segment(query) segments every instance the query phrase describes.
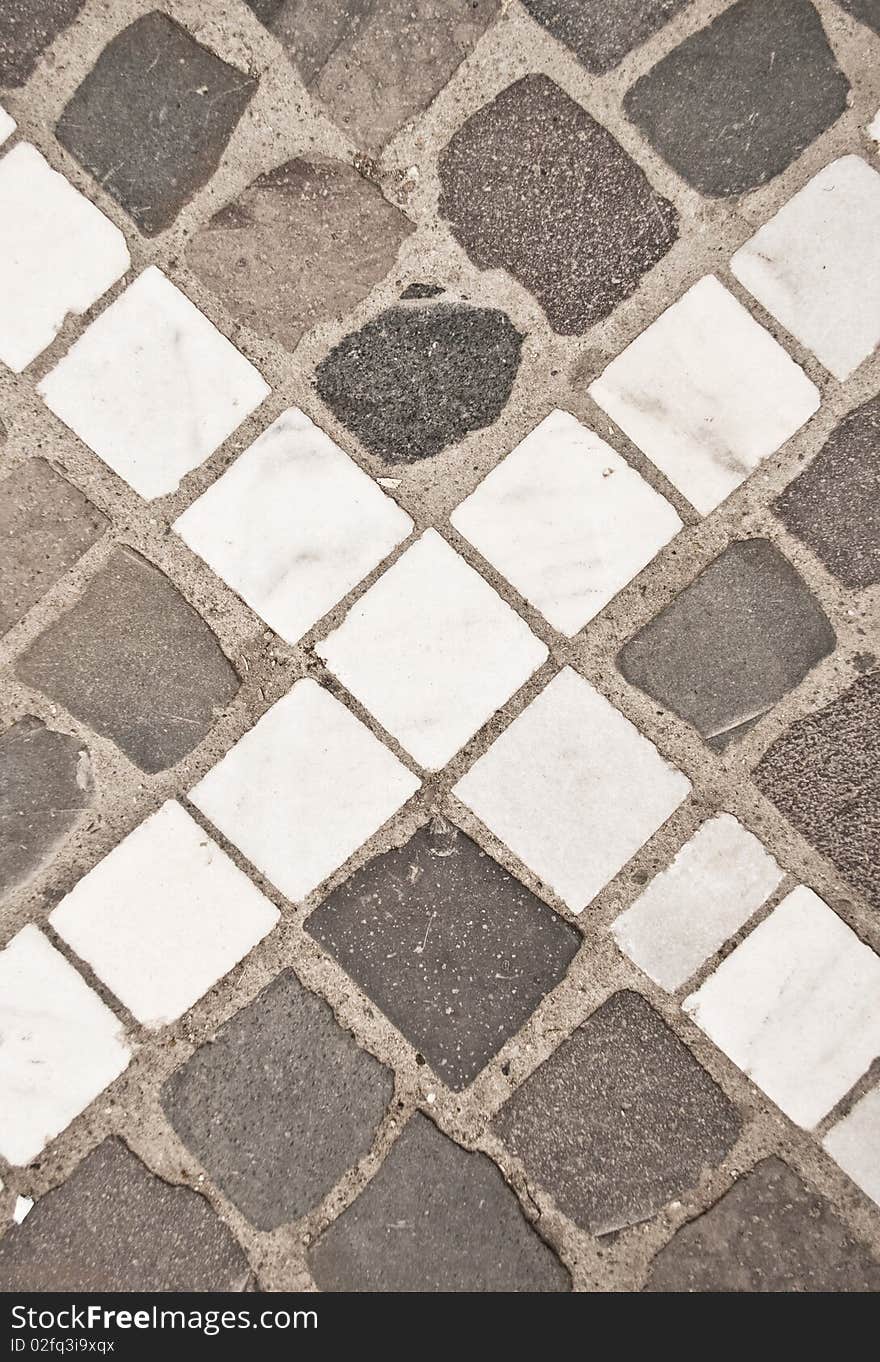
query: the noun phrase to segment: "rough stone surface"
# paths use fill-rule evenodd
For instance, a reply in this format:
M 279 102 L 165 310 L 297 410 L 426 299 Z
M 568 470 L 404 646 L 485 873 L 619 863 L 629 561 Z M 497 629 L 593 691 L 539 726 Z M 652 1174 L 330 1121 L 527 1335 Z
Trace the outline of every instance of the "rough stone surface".
M 111 41 L 63 111 L 55 131 L 59 141 L 127 211 L 145 234 L 154 235 L 170 226 L 185 203 L 214 174 L 230 138 L 258 83 L 255 79 L 217 57 L 168 16 L 155 11 L 133 22 Z
M 522 0 L 530 15 L 557 39 L 570 48 L 589 71 L 600 75 L 616 66 L 626 54 L 656 32 L 685 5 L 686 0 L 602 0 L 598 3 L 585 3 L 581 0 Z
M 838 426 L 813 462 L 773 503 L 773 509 L 791 531 L 805 543 L 848 588 L 862 588 L 880 583 L 880 394 L 852 412 Z
M 505 1104 L 494 1123 L 496 1131 L 567 1215 L 594 1234 L 612 1232 L 650 1217 L 674 1197 L 695 1186 L 704 1167 L 720 1163 L 741 1129 L 739 1114 L 691 1053 L 639 994 L 625 991 L 614 994 L 546 1061 Z
M 173 765 L 205 736 L 214 722 L 215 711 L 233 699 L 240 680 L 204 621 L 156 567 L 129 549 L 115 549 L 72 608 L 47 628 L 16 663 L 16 674 L 26 684 L 44 692 L 101 735 L 113 739 L 141 769 L 152 773 Z
M 193 237 L 186 252 L 190 267 L 220 297 L 235 317 L 292 350 L 304 332 L 321 321 L 346 314 L 391 270 L 403 239 L 414 229 L 408 219 L 383 197 L 379 189 L 344 162 L 328 158 L 294 159 L 257 178 L 239 197 L 220 210 Z
M 876 33 L 880 34 L 880 0 L 836 0 L 840 5 L 857 20 L 873 29 Z
M 525 1220 L 516 1199 L 493 1163 L 482 1153 L 465 1151 L 442 1134 L 425 1116 L 415 1114 L 376 1175 L 360 1195 L 315 1243 L 310 1252 L 310 1263 L 319 1287 L 324 1291 L 457 1292 L 566 1291 L 570 1285 L 566 1271 Z
M 717 197 L 738 195 L 765 183 L 782 171 L 846 110 L 849 85 L 834 56 L 818 15 L 808 0 L 741 0 L 706 27 L 686 39 L 634 85 L 623 100 L 626 113 L 679 175 L 705 194 Z
M 737 540 L 701 573 L 699 577 L 619 651 L 617 665 L 627 679 L 690 723 L 718 751 L 742 734 L 791 689 L 835 646 L 835 635 L 828 619 L 793 567 L 768 540 Z
M 82 1162 L 66 1183 L 39 1199 L 24 1223 L 10 1231 L 0 1243 L 0 1289 L 7 1292 L 244 1291 L 251 1277 L 247 1261 L 232 1236 L 203 1197 L 187 1188 L 168 1184 L 153 1175 L 118 1139 L 108 1139 Z
M 88 755 L 80 742 L 71 736 L 47 728 L 37 719 L 26 717 L 0 735 L 0 893 L 24 881 L 47 861 L 91 802 L 93 779 Z
M 580 944 L 581 936 L 453 825 L 422 827 L 406 845 L 374 859 L 338 888 L 309 918 L 307 928 L 333 955 L 431 1063 L 440 1078 L 457 1090 L 466 1086 L 560 980 Z
M 756 783 L 813 846 L 835 864 L 840 871 L 876 908 L 880 906 L 880 671 L 862 677 L 838 699 L 796 722 L 769 748 L 752 774 Z
M 0 86 L 18 86 L 23 85 L 35 68 L 43 52 L 76 17 L 85 4 L 85 0 L 4 0 L 0 10 Z
M 672 205 L 658 193 L 613 137 L 545 75 L 530 75 L 514 83 L 468 120 L 440 155 L 440 212 L 476 265 L 484 269 L 503 267 L 534 294 L 557 333 L 581 334 L 635 291 L 643 275 L 665 255 L 677 237 L 677 216 Z
M 5 633 L 31 608 L 104 532 L 107 520 L 79 491 L 58 474 L 42 458 L 35 458 L 22 465 L 0 484 L 0 634 Z
M 654 1261 L 646 1289 L 652 1292 L 806 1292 L 877 1291 L 880 1287 L 880 1267 L 854 1238 L 824 1200 L 809 1190 L 784 1162 L 775 1157 L 764 1160 L 737 1181 L 728 1193 L 706 1212 L 680 1229 Z
M 503 312 L 457 304 L 441 303 L 422 307 L 396 305 L 344 338 L 316 368 L 317 391 L 325 403 L 371 452 L 391 462 L 411 463 L 436 454 L 471 431 L 493 424 L 505 406 L 518 370 L 522 337 Z
M 197 1051 L 163 1086 L 163 1108 L 183 1141 L 247 1218 L 257 1227 L 266 1231 L 298 1218 L 325 1196 L 340 1177 L 368 1152 L 393 1092 L 393 1075 L 340 1028 L 326 1002 L 310 994 L 289 970 L 277 978 L 254 1002 L 231 1019 L 212 1042 Z

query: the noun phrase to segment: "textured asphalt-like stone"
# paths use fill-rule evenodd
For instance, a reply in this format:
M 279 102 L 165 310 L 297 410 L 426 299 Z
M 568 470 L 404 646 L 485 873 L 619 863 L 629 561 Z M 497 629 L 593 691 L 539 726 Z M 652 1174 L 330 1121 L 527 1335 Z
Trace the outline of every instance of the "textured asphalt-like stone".
M 0 86 L 20 86 L 27 80 L 45 50 L 74 19 L 84 6 L 86 0 L 3 0 L 0 10 Z
M 688 0 L 602 0 L 598 3 L 586 3 L 582 0 L 521 0 L 529 14 L 556 38 L 570 48 L 590 72 L 602 74 L 616 66 L 626 54 L 658 30 L 686 4 Z
M 93 783 L 90 762 L 81 742 L 69 735 L 52 730 L 33 717 L 25 717 L 0 736 L 0 892 L 5 892 L 26 879 L 48 859 L 91 802 Z

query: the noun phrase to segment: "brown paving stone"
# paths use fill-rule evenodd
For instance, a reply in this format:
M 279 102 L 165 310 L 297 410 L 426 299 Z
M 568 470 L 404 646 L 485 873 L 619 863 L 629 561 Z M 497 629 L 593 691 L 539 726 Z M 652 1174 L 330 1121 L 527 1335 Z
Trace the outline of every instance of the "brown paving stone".
M 43 52 L 76 17 L 85 4 L 85 0 L 2 0 L 0 7 L 0 86 L 18 86 L 23 85 L 35 68 Z
M 589 71 L 601 74 L 615 67 L 627 53 L 653 35 L 686 4 L 688 0 L 601 0 L 597 3 L 586 3 L 582 0 L 522 0 L 526 10 L 557 39 L 570 48 Z
M 78 738 L 49 729 L 36 718 L 25 717 L 0 736 L 0 893 L 24 881 L 48 860 L 91 801 L 93 781 L 88 755 Z

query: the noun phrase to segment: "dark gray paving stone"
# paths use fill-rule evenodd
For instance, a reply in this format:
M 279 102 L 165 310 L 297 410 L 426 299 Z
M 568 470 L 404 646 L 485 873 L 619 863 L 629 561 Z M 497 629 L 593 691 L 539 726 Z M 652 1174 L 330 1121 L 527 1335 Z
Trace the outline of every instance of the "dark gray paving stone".
M 239 688 L 240 680 L 205 622 L 158 569 L 130 549 L 118 547 L 88 584 L 78 602 L 42 633 L 15 665 L 18 679 L 55 699 L 94 731 L 113 740 L 142 770 L 152 773 L 173 765 L 200 742 L 214 724 L 217 710 L 230 703 Z
M 507 403 L 518 368 L 523 338 L 503 312 L 459 304 L 442 303 L 420 307 L 397 304 L 343 339 L 316 368 L 316 388 L 323 401 L 371 452 L 391 462 L 412 463 L 440 452 L 472 431 L 493 424 Z
M 84 1160 L 64 1184 L 39 1199 L 25 1221 L 0 1240 L 0 1289 L 7 1292 L 90 1291 L 243 1291 L 248 1285 L 251 1272 L 240 1248 L 204 1198 L 186 1187 L 169 1185 L 152 1174 L 118 1139 L 108 1139 Z
M 712 197 L 735 196 L 763 184 L 781 172 L 846 110 L 849 83 L 837 64 L 816 11 L 807 0 L 742 0 L 706 27 L 689 37 L 635 83 L 624 99 L 624 110 L 669 164 L 692 186 Z
M 876 33 L 880 34 L 880 0 L 836 0 L 839 5 L 859 21 L 873 29 Z
M 880 671 L 866 674 L 836 700 L 796 722 L 771 745 L 752 774 L 757 785 L 820 853 L 827 857 L 874 906 L 880 908 Z
M 592 1233 L 607 1233 L 643 1221 L 697 1183 L 704 1167 L 718 1165 L 737 1138 L 741 1123 L 737 1111 L 694 1057 L 640 995 L 626 991 L 613 994 L 508 1100 L 493 1123 L 498 1134 L 553 1197 L 562 1211 Z
M 86 0 L 3 0 L 0 4 L 0 86 L 13 87 L 23 85 L 35 68 L 42 53 L 73 20 L 84 6 Z
M 453 1089 L 465 1088 L 564 975 L 582 940 L 579 934 L 457 828 L 450 826 L 420 829 L 405 846 L 378 856 L 344 882 L 308 919 L 307 931 L 327 948 Z
M 820 606 L 788 560 L 768 540 L 758 539 L 734 542 L 618 653 L 617 666 L 626 679 L 694 726 L 717 751 L 744 732 L 805 677 L 811 668 L 836 647 L 835 633 Z
M 52 469 L 43 459 L 33 458 L 18 468 L 0 484 L 0 633 L 4 633 L 22 618 L 31 608 L 104 532 L 107 522 L 105 517 L 74 487 Z
M 846 586 L 856 589 L 880 583 L 880 394 L 850 413 L 836 428 L 814 461 L 775 501 L 772 508 L 794 534 L 803 541 Z
M 49 859 L 91 801 L 93 782 L 90 762 L 81 742 L 73 737 L 47 728 L 37 718 L 26 717 L 0 735 L 0 892 L 4 892 L 23 882 Z
M 363 1049 L 338 1025 L 329 1006 L 304 988 L 292 973 L 286 972 L 220 1030 L 215 1040 L 201 1049 L 163 1085 L 163 1108 L 180 1137 L 242 1213 L 259 1229 L 268 1230 L 298 1218 L 321 1200 L 345 1172 L 369 1151 L 393 1093 L 393 1074 Z
M 183 27 L 156 10 L 132 23 L 110 42 L 62 112 L 55 132 L 60 142 L 126 210 L 145 234 L 154 235 L 169 227 L 185 203 L 211 178 L 258 81 L 201 46 Z
M 672 205 L 657 192 L 615 139 L 545 75 L 532 75 L 519 80 L 470 118 L 452 138 L 438 160 L 441 185 L 439 210 L 475 264 L 484 269 L 503 267 L 537 298 L 555 332 L 581 334 L 634 292 L 644 274 L 667 253 L 677 237 L 677 215 Z
M 295 159 L 261 176 L 194 235 L 187 249 L 187 261 L 196 274 L 221 298 L 236 318 L 292 349 L 306 330 L 326 319 L 342 316 L 361 300 L 393 267 L 402 242 L 413 229 L 412 223 L 383 197 L 379 189 L 346 163 L 325 157 L 310 161 Z
M 681 1228 L 655 1259 L 645 1289 L 650 1292 L 829 1292 L 874 1291 L 880 1290 L 880 1266 L 865 1247 L 857 1242 L 823 1199 L 809 1191 L 786 1164 L 774 1157 L 763 1160 L 703 1215 Z
M 364 149 L 377 154 L 392 135 L 430 104 L 501 10 L 500 0 L 320 0 L 245 0 L 256 15 L 283 44 L 308 89 L 321 100 L 340 128 Z
M 436 297 L 440 295 L 445 291 L 443 287 L 427 283 L 411 283 L 401 294 L 401 299 L 405 301 L 426 299 Z
M 591 3 L 580 0 L 522 0 L 531 16 L 561 42 L 570 48 L 589 71 L 600 74 L 608 71 L 618 64 L 627 53 L 658 31 L 673 15 L 683 8 L 688 0 L 595 0 Z
M 309 1254 L 311 1270 L 322 1291 L 429 1292 L 557 1292 L 571 1289 L 567 1272 L 526 1221 L 516 1199 L 497 1168 L 484 1154 L 466 1151 L 442 1134 L 426 1117 L 416 1113 L 367 1187 L 315 1243 Z

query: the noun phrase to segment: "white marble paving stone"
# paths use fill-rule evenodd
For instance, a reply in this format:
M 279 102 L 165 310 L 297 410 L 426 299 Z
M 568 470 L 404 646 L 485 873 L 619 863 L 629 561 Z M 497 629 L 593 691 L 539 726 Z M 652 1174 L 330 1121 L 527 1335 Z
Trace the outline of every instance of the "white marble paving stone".
M 0 1154 L 13 1165 L 26 1165 L 126 1068 L 131 1058 L 121 1022 L 68 962 L 32 923 L 21 929 L 0 954 Z
M 142 1024 L 154 1030 L 178 1018 L 251 951 L 273 928 L 280 913 L 179 804 L 169 800 L 125 838 L 64 897 L 50 915 L 50 924 Z
M 0 359 L 15 372 L 20 372 L 54 341 L 68 313 L 83 314 L 130 268 L 130 258 L 123 233 L 44 159 L 34 146 L 21 142 L 0 158 Z
M 683 525 L 673 507 L 641 478 L 619 454 L 568 412 L 557 410 L 549 414 L 485 479 L 450 516 L 453 525 L 554 627 L 570 637 L 579 632 L 676 534 Z
M 778 886 L 785 874 L 760 841 L 731 815 L 724 812 L 704 822 L 679 851 L 669 866 L 655 877 L 630 908 L 618 917 L 610 929 L 618 945 L 648 976 L 670 992 L 678 988 L 744 924 Z
M 702 514 L 708 514 L 808 420 L 820 405 L 820 393 L 788 354 L 713 275 L 697 282 L 624 350 L 588 388 L 591 396 Z
M 689 779 L 663 759 L 655 747 L 610 702 L 570 668 L 565 668 L 501 735 L 456 785 L 453 792 L 476 816 L 575 912 L 579 913 L 662 824 L 691 791 Z
M 848 1091 L 880 1052 L 880 960 L 810 888 L 798 886 L 757 926 L 683 1006 L 709 1037 L 797 1124 L 811 1129 Z
M 822 364 L 839 380 L 846 380 L 880 343 L 880 270 L 878 266 L 878 242 L 880 238 L 880 174 L 858 156 L 847 155 L 826 166 L 781 208 L 731 259 L 731 272 L 785 328 L 815 354 Z
M 422 766 L 430 770 L 440 769 L 544 662 L 549 652 L 512 608 L 434 529 L 424 532 L 352 607 L 342 624 L 314 649 L 357 698 Z
M 868 135 L 875 141 L 880 142 L 880 110 L 878 110 L 872 121 L 867 128 Z
M 15 131 L 17 126 L 16 122 L 1 105 L 0 108 L 0 145 Z
M 175 523 L 175 530 L 281 637 L 294 644 L 413 530 L 412 520 L 342 450 L 301 411 L 285 411 Z
M 308 677 L 296 683 L 190 792 L 190 799 L 261 872 L 291 900 L 301 900 L 334 871 L 405 803 L 421 783 L 346 707 Z
M 823 1142 L 825 1149 L 849 1177 L 880 1206 L 880 1085 L 861 1097 L 848 1114 L 828 1131 Z
M 259 373 L 159 269 L 151 265 L 94 321 L 37 387 L 50 409 L 144 498 L 154 498 L 175 491 L 182 477 L 203 462 L 264 399 L 271 390 Z

